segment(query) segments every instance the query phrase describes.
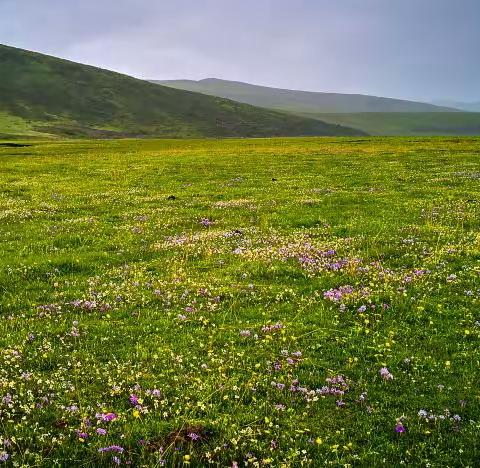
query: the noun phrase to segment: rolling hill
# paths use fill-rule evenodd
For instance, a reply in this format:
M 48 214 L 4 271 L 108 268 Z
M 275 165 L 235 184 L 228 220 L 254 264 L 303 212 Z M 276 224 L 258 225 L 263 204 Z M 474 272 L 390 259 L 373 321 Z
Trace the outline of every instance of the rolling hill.
M 456 110 L 431 104 L 358 94 L 348 94 L 313 92 L 272 88 L 239 82 L 209 78 L 198 81 L 183 80 L 173 81 L 152 81 L 158 84 L 184 90 L 194 91 L 210 95 L 222 97 L 249 104 L 284 111 L 310 113 L 348 113 L 371 112 L 445 112 Z
M 305 116 L 336 124 L 353 126 L 362 130 L 371 135 L 436 136 L 471 136 L 480 135 L 480 113 L 468 112 L 439 112 L 421 113 L 415 112 L 403 113 L 399 112 L 385 113 L 368 112 L 370 113 L 338 113 L 326 114 L 320 113 L 316 114 L 304 113 Z
M 432 102 L 432 104 L 437 105 L 444 106 L 453 107 L 457 109 L 469 112 L 480 112 L 480 102 L 466 102 L 456 101 L 442 100 L 438 100 L 440 101 Z
M 243 104 L 226 99 L 165 87 L 117 73 L 25 50 L 0 45 L 0 133 L 3 137 L 19 135 L 32 136 L 53 135 L 71 137 L 249 137 L 316 135 L 360 135 L 361 131 L 319 121 Z
M 227 98 L 242 102 L 290 113 L 300 116 L 317 119 L 325 122 L 357 128 L 371 135 L 480 135 L 480 113 L 464 112 L 448 107 L 436 106 L 431 104 L 370 96 L 309 92 L 277 89 L 237 82 L 214 79 L 206 79 L 198 81 L 181 80 L 177 81 L 155 81 L 155 83 Z

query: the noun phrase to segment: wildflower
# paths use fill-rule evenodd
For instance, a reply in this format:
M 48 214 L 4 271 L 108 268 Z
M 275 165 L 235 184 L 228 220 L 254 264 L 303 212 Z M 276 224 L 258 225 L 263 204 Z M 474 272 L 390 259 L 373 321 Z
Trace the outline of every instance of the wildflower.
M 206 218 L 202 218 L 200 221 L 200 224 L 205 227 L 208 227 L 214 224 L 210 219 Z
M 419 409 L 418 416 L 421 418 L 426 418 L 428 416 L 428 412 L 422 409 L 420 411 Z
M 382 367 L 379 372 L 380 375 L 383 380 L 393 380 L 393 376 L 388 369 L 389 368 L 383 367 Z
M 188 434 L 188 436 L 192 441 L 196 441 L 200 439 L 200 436 L 197 434 L 193 432 L 192 432 Z
M 2 402 L 4 405 L 8 405 L 12 403 L 12 397 L 10 393 L 8 393 L 2 398 Z
M 240 333 L 239 333 L 241 337 L 250 337 L 251 335 L 251 331 L 249 330 L 241 330 Z
M 97 434 L 102 435 L 102 436 L 107 434 L 107 431 L 105 429 L 101 428 L 97 428 L 96 431 Z
M 395 428 L 395 432 L 401 434 L 406 432 L 406 430 L 403 424 L 401 423 L 397 423 Z
M 112 459 L 113 463 L 117 465 L 120 465 L 121 463 L 120 457 L 119 459 L 117 456 L 113 456 Z
M 343 297 L 349 295 L 353 293 L 354 289 L 353 287 L 349 285 L 344 285 L 346 286 L 340 286 L 339 288 L 335 289 L 331 289 L 325 292 L 324 293 L 324 298 L 331 301 L 336 302 L 340 302 Z
M 113 420 L 117 419 L 118 416 L 114 413 L 112 412 L 108 412 L 110 413 L 105 413 L 101 414 L 97 413 L 96 418 L 106 422 L 114 421 Z
M 137 395 L 133 394 L 131 394 L 129 398 L 130 403 L 135 406 L 139 404 L 139 397 Z
M 366 305 L 363 305 L 361 306 L 356 310 L 361 313 L 365 312 L 367 308 Z
M 274 331 L 284 328 L 283 324 L 279 322 L 275 323 L 277 324 L 271 325 L 266 325 L 262 327 L 262 331 L 265 333 L 273 332 Z
M 124 452 L 124 448 L 120 446 L 116 445 L 112 445 L 107 447 L 99 448 L 98 451 L 100 453 L 113 452 L 118 453 L 122 453 Z
M 10 456 L 7 452 L 3 451 L 4 452 L 0 452 L 0 462 L 6 462 L 10 457 Z

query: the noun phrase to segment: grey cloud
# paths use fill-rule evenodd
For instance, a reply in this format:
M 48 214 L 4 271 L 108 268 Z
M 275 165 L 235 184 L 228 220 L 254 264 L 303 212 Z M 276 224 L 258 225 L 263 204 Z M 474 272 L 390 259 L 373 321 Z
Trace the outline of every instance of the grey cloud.
M 480 43 L 480 2 L 474 0 L 162 0 L 0 0 L 0 42 L 124 72 L 138 77 L 163 79 L 184 78 L 198 79 L 211 76 L 290 88 L 325 91 L 356 92 L 407 98 L 432 99 L 441 97 L 468 100 L 480 100 L 480 64 L 477 56 Z

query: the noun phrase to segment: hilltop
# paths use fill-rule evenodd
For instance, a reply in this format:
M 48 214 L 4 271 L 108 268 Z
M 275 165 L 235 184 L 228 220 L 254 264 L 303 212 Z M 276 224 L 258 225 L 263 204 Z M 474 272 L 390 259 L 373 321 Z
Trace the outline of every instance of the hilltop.
M 259 108 L 225 99 L 161 86 L 118 73 L 0 44 L 0 135 L 28 135 L 37 136 L 47 134 L 74 137 L 247 137 L 317 135 L 358 135 L 364 132 L 333 124 Z

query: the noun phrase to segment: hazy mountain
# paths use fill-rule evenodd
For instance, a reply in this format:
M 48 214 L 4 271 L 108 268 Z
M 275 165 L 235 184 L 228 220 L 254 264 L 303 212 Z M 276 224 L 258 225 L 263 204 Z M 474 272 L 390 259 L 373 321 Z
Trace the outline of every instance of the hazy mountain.
M 158 84 L 184 90 L 194 91 L 210 95 L 222 97 L 249 104 L 268 108 L 299 113 L 346 113 L 369 112 L 443 112 L 457 110 L 425 103 L 357 94 L 348 94 L 313 92 L 272 88 L 239 82 L 210 78 L 198 81 L 183 80 L 165 81 L 152 81 Z
M 155 81 L 159 83 L 179 89 L 196 91 L 211 95 L 226 97 L 242 102 L 288 112 L 300 116 L 318 119 L 327 122 L 357 128 L 371 135 L 480 135 L 480 113 L 469 113 L 445 106 L 436 106 L 431 104 L 370 96 L 306 92 L 271 88 L 243 83 L 213 79 L 206 79 L 198 81 L 183 80 L 179 81 Z
M 117 73 L 24 50 L 0 45 L 0 134 L 20 134 L 27 135 L 52 134 L 68 136 L 115 137 L 134 136 L 183 137 L 275 136 L 318 135 L 341 135 L 362 134 L 362 132 L 332 124 L 255 107 L 220 98 L 165 87 Z
M 454 107 L 458 109 L 470 112 L 480 112 L 480 102 L 463 102 L 459 101 L 441 100 L 437 100 L 439 101 L 434 101 L 433 104 L 443 106 Z

